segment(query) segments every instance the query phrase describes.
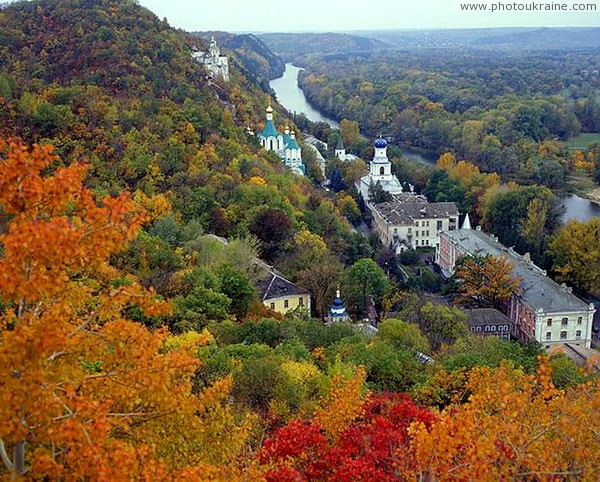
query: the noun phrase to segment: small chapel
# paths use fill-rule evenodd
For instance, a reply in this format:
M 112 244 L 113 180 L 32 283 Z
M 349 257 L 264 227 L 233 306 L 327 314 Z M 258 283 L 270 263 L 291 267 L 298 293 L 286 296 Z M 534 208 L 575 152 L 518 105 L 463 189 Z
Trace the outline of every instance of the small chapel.
M 400 194 L 403 192 L 401 184 L 397 177 L 392 172 L 392 165 L 387 156 L 387 148 L 388 144 L 386 140 L 380 136 L 374 143 L 375 154 L 373 159 L 370 163 L 369 172 L 366 176 L 362 177 L 358 183 L 358 187 L 367 205 L 370 205 L 369 200 L 369 187 L 373 184 L 379 183 L 384 191 L 386 191 L 393 195 Z
M 301 148 L 296 138 L 295 132 L 286 125 L 282 134 L 278 131 L 273 122 L 273 109 L 270 104 L 266 110 L 266 118 L 265 125 L 262 131 L 258 136 L 260 144 L 268 151 L 274 151 L 293 172 L 298 175 L 305 175 L 306 169 L 301 157 Z

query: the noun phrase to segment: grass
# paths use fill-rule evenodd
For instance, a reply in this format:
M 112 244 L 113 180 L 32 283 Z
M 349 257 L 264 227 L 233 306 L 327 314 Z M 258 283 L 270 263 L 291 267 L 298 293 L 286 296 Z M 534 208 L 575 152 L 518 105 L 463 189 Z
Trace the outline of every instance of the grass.
M 600 133 L 583 133 L 569 140 L 565 142 L 560 143 L 570 151 L 585 150 L 590 143 L 596 143 L 600 144 Z

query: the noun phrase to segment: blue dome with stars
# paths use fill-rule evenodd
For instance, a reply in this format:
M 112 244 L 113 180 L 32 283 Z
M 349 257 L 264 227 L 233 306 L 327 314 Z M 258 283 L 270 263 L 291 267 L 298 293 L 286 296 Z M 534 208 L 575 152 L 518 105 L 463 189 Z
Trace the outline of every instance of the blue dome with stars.
M 386 140 L 380 137 L 374 141 L 374 147 L 377 148 L 386 148 L 388 144 Z

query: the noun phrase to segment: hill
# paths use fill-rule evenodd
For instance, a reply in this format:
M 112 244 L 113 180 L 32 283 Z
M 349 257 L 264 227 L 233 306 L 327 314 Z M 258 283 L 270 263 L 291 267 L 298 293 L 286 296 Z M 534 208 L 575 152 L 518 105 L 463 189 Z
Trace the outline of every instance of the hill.
M 335 256 L 345 260 L 351 236 L 348 224 L 321 191 L 314 190 L 309 179 L 294 176 L 273 153 L 266 153 L 254 138 L 246 133 L 246 125 L 260 130 L 270 96 L 233 64 L 230 83 L 208 79 L 204 67 L 191 58 L 192 48 L 207 49 L 207 44 L 197 36 L 175 30 L 148 10 L 131 1 L 98 0 L 90 3 L 78 0 L 51 0 L 42 2 L 20 2 L 3 6 L 0 16 L 0 135 L 23 138 L 27 143 L 53 144 L 65 163 L 86 159 L 91 168 L 86 182 L 98 198 L 126 190 L 148 211 L 151 219 L 130 255 L 119 262 L 120 267 L 139 276 L 145 285 L 153 285 L 159 293 L 172 296 L 181 292 L 172 286 L 172 279 L 186 264 L 182 251 L 175 251 L 201 233 L 214 233 L 228 238 L 247 237 L 255 227 L 266 210 L 287 227 L 275 242 L 267 236 L 269 261 L 285 264 L 295 232 L 303 228 L 322 237 Z M 281 106 L 274 103 L 277 124 L 292 123 Z M 248 45 L 260 45 L 253 37 L 247 36 L 232 42 L 245 51 Z M 295 280 L 296 270 L 289 268 L 284 273 Z M 226 308 L 219 316 L 228 316 Z
M 475 48 L 499 50 L 560 50 L 584 48 L 594 48 L 600 46 L 600 28 L 511 28 L 484 28 L 462 29 L 366 31 L 360 32 L 363 36 L 379 40 L 395 48 L 406 49 L 466 49 Z
M 296 59 L 306 54 L 325 53 L 358 52 L 381 50 L 387 48 L 387 44 L 379 40 L 356 35 L 337 33 L 269 33 L 258 35 L 272 51 L 280 55 L 287 61 Z

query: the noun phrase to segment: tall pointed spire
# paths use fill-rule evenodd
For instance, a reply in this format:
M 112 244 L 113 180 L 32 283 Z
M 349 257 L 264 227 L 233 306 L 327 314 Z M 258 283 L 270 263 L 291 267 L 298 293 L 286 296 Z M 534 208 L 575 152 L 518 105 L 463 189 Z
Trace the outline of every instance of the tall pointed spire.
M 471 230 L 472 228 L 470 221 L 469 214 L 467 213 L 463 222 L 462 229 L 465 230 Z

